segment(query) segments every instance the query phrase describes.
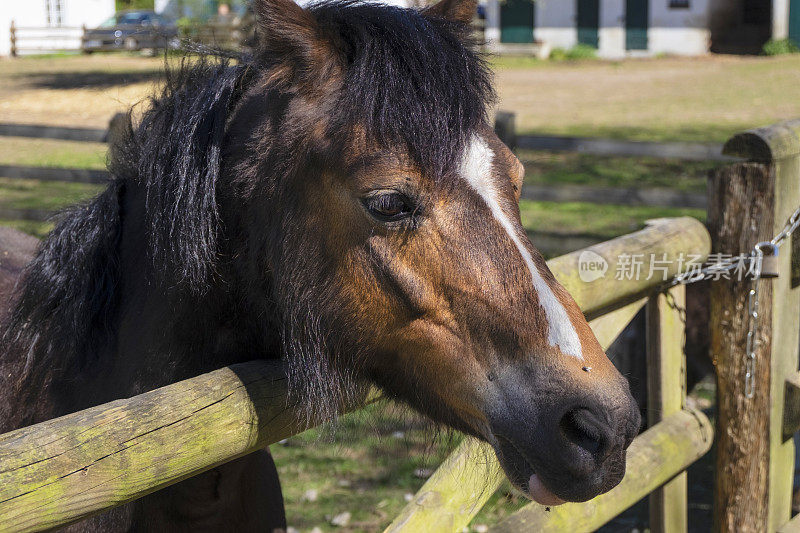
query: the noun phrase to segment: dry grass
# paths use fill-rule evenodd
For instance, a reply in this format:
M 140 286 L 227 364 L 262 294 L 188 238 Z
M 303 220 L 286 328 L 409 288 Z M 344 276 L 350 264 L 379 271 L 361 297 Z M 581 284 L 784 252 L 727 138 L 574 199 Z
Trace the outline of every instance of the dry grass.
M 555 63 L 501 58 L 495 60 L 501 109 L 516 111 L 520 130 L 566 134 L 610 136 L 624 138 L 722 141 L 735 131 L 800 115 L 800 56 L 756 57 L 711 56 L 703 58 L 670 58 L 613 62 L 596 61 Z M 20 122 L 103 127 L 114 113 L 125 110 L 148 95 L 157 82 L 164 59 L 119 55 L 102 54 L 98 55 L 35 59 L 0 60 L 0 122 Z
M 591 61 L 576 63 L 518 62 L 497 60 L 497 78 L 501 109 L 517 112 L 517 127 L 521 130 L 576 135 L 589 135 L 652 140 L 723 141 L 736 131 L 800 116 L 800 56 L 755 57 L 712 56 L 703 58 L 670 58 L 616 62 Z
M 126 110 L 152 92 L 158 81 L 163 64 L 163 59 L 121 55 L 97 54 L 90 56 L 8 59 L 0 61 L 0 122 L 38 123 L 65 126 L 106 127 L 111 116 L 118 112 Z

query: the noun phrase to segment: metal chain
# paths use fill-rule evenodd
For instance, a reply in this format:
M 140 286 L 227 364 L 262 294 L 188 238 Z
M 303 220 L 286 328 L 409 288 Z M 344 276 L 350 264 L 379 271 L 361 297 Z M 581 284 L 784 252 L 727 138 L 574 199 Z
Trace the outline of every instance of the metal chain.
M 758 338 L 759 330 L 759 311 L 760 281 L 762 277 L 762 268 L 765 250 L 769 249 L 770 253 L 777 254 L 780 247 L 784 242 L 800 225 L 800 207 L 798 207 L 788 219 L 781 231 L 770 240 L 757 243 L 749 254 L 734 256 L 727 260 L 707 265 L 701 268 L 687 271 L 674 277 L 669 283 L 670 287 L 680 284 L 689 284 L 708 279 L 717 279 L 745 265 L 749 265 L 748 272 L 752 275 L 751 288 L 748 293 L 747 307 L 748 315 L 748 331 L 746 339 L 744 386 L 746 398 L 751 399 L 755 393 L 756 369 L 757 364 L 756 353 L 760 342 Z
M 751 288 L 748 292 L 748 331 L 746 339 L 745 364 L 745 397 L 749 399 L 753 397 L 755 393 L 756 351 L 759 344 L 758 334 L 759 332 L 759 302 L 760 286 L 759 282 L 761 275 L 761 264 L 763 261 L 763 251 L 760 243 L 755 246 L 754 250 L 756 259 Z
M 799 206 L 788 219 L 784 227 L 770 242 L 772 244 L 779 247 L 785 239 L 789 237 L 800 225 L 800 208 Z
M 800 208 L 799 206 L 789 218 L 781 231 L 769 241 L 760 242 L 747 254 L 733 256 L 727 260 L 709 264 L 699 269 L 691 269 L 677 275 L 668 282 L 668 288 L 680 284 L 689 284 L 709 279 L 716 279 L 745 265 L 749 265 L 749 271 L 755 274 L 757 268 L 760 272 L 760 264 L 763 257 L 763 248 L 769 245 L 779 248 L 784 242 L 800 225 Z

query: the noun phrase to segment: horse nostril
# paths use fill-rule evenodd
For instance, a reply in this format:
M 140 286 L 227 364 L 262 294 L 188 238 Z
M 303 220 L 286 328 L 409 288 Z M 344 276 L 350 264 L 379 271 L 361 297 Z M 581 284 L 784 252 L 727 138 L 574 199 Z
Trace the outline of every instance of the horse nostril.
M 598 460 L 602 460 L 607 455 L 610 448 L 607 434 L 608 430 L 588 409 L 578 408 L 569 411 L 564 415 L 559 424 L 561 430 L 568 441 L 585 450 Z

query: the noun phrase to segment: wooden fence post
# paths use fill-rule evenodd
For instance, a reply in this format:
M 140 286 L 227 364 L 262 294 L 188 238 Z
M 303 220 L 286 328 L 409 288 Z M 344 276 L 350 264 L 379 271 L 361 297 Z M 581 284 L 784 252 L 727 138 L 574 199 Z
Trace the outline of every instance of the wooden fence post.
M 711 284 L 711 354 L 717 370 L 717 447 L 715 493 L 715 531 L 748 532 L 776 531 L 790 518 L 794 457 L 794 444 L 783 427 L 786 381 L 798 373 L 798 335 L 800 331 L 800 290 L 792 286 L 791 265 L 791 242 L 781 247 L 778 259 L 778 279 L 760 279 L 759 323 L 753 398 L 747 398 L 745 391 L 746 340 L 749 329 L 747 301 L 752 282 L 748 279 L 717 280 Z M 712 236 L 712 253 L 732 255 L 749 252 L 757 242 L 769 240 L 782 229 L 788 217 L 800 204 L 800 120 L 737 134 L 725 144 L 724 154 L 747 159 L 714 172 L 709 182 L 709 229 Z
M 679 285 L 664 293 L 651 297 L 646 308 L 647 334 L 647 357 L 648 427 L 652 427 L 683 408 L 686 390 L 684 345 L 685 337 L 685 285 Z M 654 533 L 670 533 L 685 532 L 688 526 L 687 503 L 687 475 L 683 472 L 649 495 L 650 519 L 650 530 Z
M 10 26 L 10 53 L 11 57 L 17 57 L 16 36 L 16 27 L 15 22 L 16 21 L 12 20 Z
M 509 149 L 514 150 L 516 147 L 516 135 L 515 116 L 514 112 L 498 111 L 496 113 L 494 125 L 494 131 L 501 141 L 507 145 Z

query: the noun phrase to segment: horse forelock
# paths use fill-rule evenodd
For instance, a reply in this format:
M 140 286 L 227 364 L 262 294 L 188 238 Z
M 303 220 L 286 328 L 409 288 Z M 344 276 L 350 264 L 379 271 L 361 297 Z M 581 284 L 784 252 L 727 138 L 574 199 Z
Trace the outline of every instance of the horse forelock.
M 349 1 L 333 0 L 316 3 L 309 8 L 330 40 L 338 43 L 337 49 L 344 67 L 340 91 L 330 123 L 335 127 L 362 128 L 369 139 L 385 149 L 403 149 L 425 173 L 437 178 L 456 166 L 471 134 L 486 121 L 488 107 L 495 99 L 490 71 L 482 56 L 476 52 L 468 26 L 444 19 L 427 16 L 418 10 Z

